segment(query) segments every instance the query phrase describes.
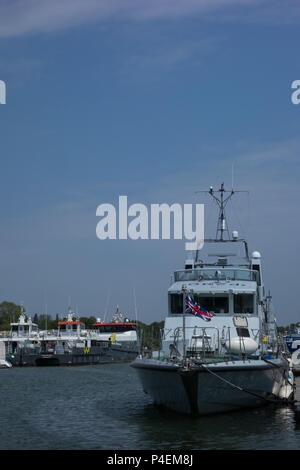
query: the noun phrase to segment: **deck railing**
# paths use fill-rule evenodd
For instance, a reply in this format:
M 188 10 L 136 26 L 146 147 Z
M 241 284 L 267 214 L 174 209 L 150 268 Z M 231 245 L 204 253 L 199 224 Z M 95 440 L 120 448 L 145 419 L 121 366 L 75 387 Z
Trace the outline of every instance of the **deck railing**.
M 151 344 L 146 349 L 141 343 L 141 355 L 149 357 L 154 357 L 158 359 L 165 359 L 178 360 L 186 358 L 196 359 L 225 357 L 230 360 L 239 356 L 243 358 L 247 356 L 255 357 L 271 355 L 276 357 L 280 353 L 284 352 L 284 341 L 280 341 L 278 336 L 267 335 L 260 330 L 249 328 L 249 338 L 257 342 L 258 346 L 257 350 L 252 353 L 247 353 L 246 343 L 248 337 L 238 336 L 235 327 L 225 327 L 221 328 L 211 327 L 195 327 L 185 327 L 185 334 L 183 334 L 183 327 L 177 327 L 174 329 L 161 330 L 161 347 L 155 351 Z M 235 343 L 237 338 L 240 340 L 240 348 L 239 353 L 233 352 L 232 343 L 234 338 Z M 185 336 L 185 348 L 182 342 Z

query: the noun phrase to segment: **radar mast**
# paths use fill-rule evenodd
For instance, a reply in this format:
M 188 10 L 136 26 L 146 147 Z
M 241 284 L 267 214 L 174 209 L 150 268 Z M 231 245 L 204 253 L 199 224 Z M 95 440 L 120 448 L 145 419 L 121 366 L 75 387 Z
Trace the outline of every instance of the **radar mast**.
M 246 254 L 247 259 L 248 257 L 248 248 L 246 240 L 242 239 L 238 239 L 235 235 L 231 240 L 225 214 L 225 209 L 229 201 L 235 193 L 240 192 L 250 192 L 246 190 L 234 190 L 233 188 L 230 190 L 226 190 L 223 182 L 218 190 L 214 190 L 212 186 L 207 190 L 200 190 L 195 193 L 208 193 L 216 202 L 219 208 L 219 212 L 215 239 L 205 239 L 205 242 L 233 242 L 240 241 L 244 242 Z M 198 259 L 198 251 L 197 249 L 196 258 L 196 262 Z M 224 238 L 226 233 L 228 238 Z M 227 197 L 225 193 L 229 193 Z M 232 233 L 237 234 L 237 231 Z

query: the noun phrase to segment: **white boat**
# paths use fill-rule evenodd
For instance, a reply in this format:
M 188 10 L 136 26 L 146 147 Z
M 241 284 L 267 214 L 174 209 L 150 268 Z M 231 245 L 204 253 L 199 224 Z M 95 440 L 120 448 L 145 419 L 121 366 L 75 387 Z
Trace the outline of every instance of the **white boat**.
M 292 368 L 295 375 L 300 375 L 300 348 L 298 348 L 291 354 Z
M 193 257 L 185 262 L 185 269 L 174 272 L 174 280 L 168 289 L 169 309 L 165 321 L 160 351 L 150 358 L 142 354 L 130 365 L 137 370 L 145 393 L 150 395 L 155 403 L 179 412 L 199 415 L 230 411 L 242 408 L 257 406 L 282 399 L 289 400 L 293 397 L 294 385 L 289 362 L 282 353 L 276 326 L 271 297 L 266 295 L 263 278 L 261 254 L 256 251 L 249 255 L 247 241 L 240 238 L 235 230 L 230 237 L 226 224 L 225 206 L 235 192 L 230 190 L 228 196 L 223 184 L 218 191 L 209 190 L 209 194 L 216 200 L 220 209 L 215 239 L 206 239 L 203 247 L 208 248 L 207 259 L 200 259 L 200 250 Z
M 118 345 L 124 349 L 133 351 L 133 352 L 137 353 L 138 349 L 137 324 L 138 323 L 130 321 L 126 317 L 124 318 L 122 313 L 119 312 L 119 308 L 118 305 L 116 311 L 110 322 L 102 321 L 99 317 L 93 327 L 92 331 L 89 333 L 92 338 L 97 338 L 105 341 L 109 341 L 116 347 Z
M 58 329 L 39 331 L 37 325 L 31 321 L 31 317 L 27 320 L 23 311 L 17 323 L 11 323 L 10 334 L 4 338 L 0 338 L 0 345 L 2 344 L 4 349 L 3 358 L 9 365 L 26 367 L 33 366 L 65 366 L 95 364 L 114 362 L 130 362 L 138 355 L 138 346 L 136 328 L 136 324 L 127 320 L 121 321 L 120 314 L 109 323 L 98 322 L 94 325 L 92 330 L 87 330 L 83 322 L 75 318 L 70 307 L 67 319 L 58 322 Z
M 6 355 L 5 344 L 4 342 L 0 342 L 0 369 L 4 369 L 11 368 L 12 366 L 12 364 L 6 360 Z
M 38 325 L 33 322 L 30 317 L 27 320 L 23 308 L 21 314 L 17 322 L 12 322 L 9 335 L 4 337 L 0 338 L 0 347 L 3 351 L 3 355 L 2 359 L 6 361 L 10 366 L 19 365 L 20 361 L 22 364 L 22 358 L 27 354 L 31 354 L 34 352 L 39 351 L 40 345 L 40 340 L 39 336 Z

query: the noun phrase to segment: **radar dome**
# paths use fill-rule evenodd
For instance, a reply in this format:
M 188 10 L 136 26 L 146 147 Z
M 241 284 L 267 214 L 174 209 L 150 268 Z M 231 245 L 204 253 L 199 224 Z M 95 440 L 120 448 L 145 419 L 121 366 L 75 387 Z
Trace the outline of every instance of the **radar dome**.
M 255 250 L 252 254 L 252 258 L 258 259 L 262 257 L 261 256 L 260 252 L 256 251 Z
M 233 240 L 237 240 L 238 238 L 238 231 L 234 231 L 233 230 L 232 235 Z

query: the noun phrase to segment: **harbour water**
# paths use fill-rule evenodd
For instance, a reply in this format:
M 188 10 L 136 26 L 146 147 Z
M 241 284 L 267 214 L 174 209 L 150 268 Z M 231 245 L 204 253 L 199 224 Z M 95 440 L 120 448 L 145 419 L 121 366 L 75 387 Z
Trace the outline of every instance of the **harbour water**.
M 195 418 L 174 413 L 157 408 L 143 392 L 135 370 L 127 364 L 109 364 L 102 365 L 71 367 L 14 368 L 0 371 L 0 450 L 98 450 L 173 450 L 300 450 L 300 424 L 296 422 L 293 409 L 290 405 L 284 406 L 269 405 L 260 408 L 219 415 Z

